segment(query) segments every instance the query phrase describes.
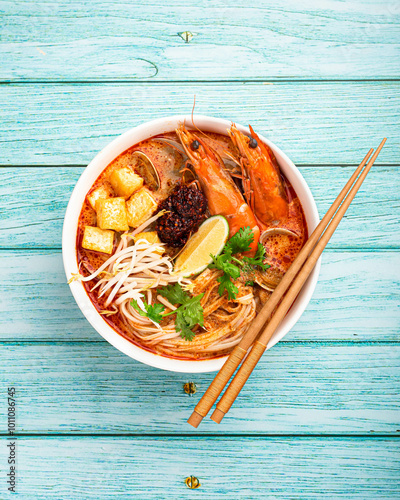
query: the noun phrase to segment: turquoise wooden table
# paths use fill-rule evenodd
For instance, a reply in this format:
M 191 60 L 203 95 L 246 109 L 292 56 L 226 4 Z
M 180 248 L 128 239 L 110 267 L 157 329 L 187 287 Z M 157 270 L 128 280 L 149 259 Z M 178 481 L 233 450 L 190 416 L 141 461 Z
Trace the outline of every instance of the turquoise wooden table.
M 1 407 L 0 499 L 11 498 L 9 457 L 16 440 L 16 496 L 27 499 L 220 499 L 399 498 L 400 375 L 399 310 L 400 248 L 399 223 L 400 3 L 374 0 L 296 2 L 292 0 L 246 2 L 242 0 L 177 1 L 167 6 L 164 1 L 27 1 L 1 1 L 0 78 L 1 119 L 0 156 L 0 254 L 1 282 L 0 353 Z M 212 374 L 188 375 L 159 371 L 129 359 L 103 340 L 83 318 L 66 284 L 61 257 L 61 230 L 65 208 L 74 185 L 90 159 L 119 133 L 156 117 L 190 112 L 196 94 L 196 112 L 251 124 L 281 147 L 301 169 L 322 215 L 366 151 L 385 135 L 390 139 L 323 256 L 321 276 L 314 297 L 298 324 L 260 363 L 235 405 L 219 427 L 207 418 L 196 431 L 185 422 L 212 378 Z M 13 407 L 8 406 L 8 388 L 15 388 L 16 427 L 12 437 Z M 196 490 L 187 489 L 184 479 L 195 475 L 202 485 Z M 196 383 L 197 393 L 190 397 L 182 387 L 188 381 Z

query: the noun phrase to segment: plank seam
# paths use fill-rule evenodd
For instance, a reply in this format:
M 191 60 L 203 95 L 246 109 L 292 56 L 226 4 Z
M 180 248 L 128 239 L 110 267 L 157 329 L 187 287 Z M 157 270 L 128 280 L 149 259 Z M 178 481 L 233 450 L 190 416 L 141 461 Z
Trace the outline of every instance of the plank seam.
M 61 438 L 133 438 L 143 440 L 151 438 L 167 439 L 198 438 L 203 439 L 213 438 L 222 439 L 231 438 L 236 441 L 236 438 L 261 439 L 276 439 L 276 438 L 305 440 L 310 439 L 329 439 L 333 440 L 340 439 L 349 439 L 353 440 L 364 439 L 372 439 L 370 440 L 385 438 L 396 440 L 400 439 L 400 430 L 395 431 L 399 434 L 381 433 L 375 433 L 371 430 L 371 434 L 323 434 L 319 433 L 315 434 L 296 434 L 284 433 L 280 434 L 246 433 L 235 433 L 231 432 L 227 433 L 162 433 L 158 434 L 152 433 L 83 433 L 76 432 L 64 433 L 15 433 L 14 438 L 46 438 L 48 439 Z M 9 434 L 1 432 L 0 437 L 9 437 Z
M 398 253 L 400 250 L 399 246 L 371 247 L 343 247 L 331 245 L 333 246 L 329 247 L 324 250 L 325 254 L 330 253 L 337 253 L 341 252 L 354 253 L 381 253 L 385 252 Z M 9 247 L 5 246 L 5 247 L 0 246 L 0 252 L 13 252 L 17 253 L 30 252 L 57 252 L 61 253 L 63 247 Z M 54 220 L 62 220 L 60 219 L 51 219 Z
M 4 164 L 0 164 L 0 169 L 13 168 L 47 168 L 49 169 L 53 168 L 57 169 L 62 168 L 72 168 L 70 169 L 86 168 L 88 164 L 58 164 L 60 165 L 52 164 L 33 164 L 19 165 L 9 164 L 11 165 Z M 325 164 L 302 164 L 298 163 L 295 165 L 299 168 L 356 168 L 358 164 L 347 163 L 333 164 L 335 163 Z M 381 167 L 396 168 L 400 167 L 400 164 L 394 163 L 375 163 L 373 167 Z
M 361 345 L 389 345 L 396 346 L 400 345 L 400 340 L 331 340 L 286 340 L 282 339 L 279 343 L 288 346 L 301 344 L 306 345 L 319 345 L 326 346 L 333 345 L 331 346 L 341 345 L 345 346 Z M 30 340 L 14 340 L 0 340 L 0 345 L 9 346 L 27 346 L 36 344 L 49 345 L 73 345 L 90 344 L 97 345 L 97 344 L 110 345 L 107 341 L 101 339 L 97 340 L 48 340 L 44 339 Z
M 148 84 L 155 85 L 182 84 L 186 85 L 201 84 L 210 84 L 210 85 L 231 83 L 236 84 L 244 84 L 249 83 L 253 84 L 272 83 L 282 83 L 293 84 L 310 83 L 323 85 L 328 83 L 337 83 L 342 84 L 352 83 L 356 84 L 363 83 L 400 83 L 400 77 L 363 78 L 331 79 L 327 79 L 323 78 L 319 79 L 301 78 L 288 78 L 270 77 L 272 78 L 252 79 L 234 79 L 202 80 L 163 80 L 143 79 L 84 79 L 80 80 L 28 79 L 21 80 L 13 79 L 4 79 L 0 80 L 0 85 L 9 86 L 35 85 L 39 84 L 48 85 L 101 85 L 118 84 L 141 85 Z

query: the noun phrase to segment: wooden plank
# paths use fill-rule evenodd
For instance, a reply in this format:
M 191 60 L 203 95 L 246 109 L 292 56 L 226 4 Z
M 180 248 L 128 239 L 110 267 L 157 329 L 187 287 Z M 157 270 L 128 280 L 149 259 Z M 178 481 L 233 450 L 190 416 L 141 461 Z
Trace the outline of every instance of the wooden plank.
M 0 165 L 37 165 L 86 164 L 108 143 L 119 134 L 130 128 L 158 117 L 191 112 L 196 94 L 196 113 L 231 119 L 240 123 L 250 123 L 277 144 L 298 164 L 357 164 L 369 148 L 378 144 L 383 136 L 390 138 L 379 159 L 380 164 L 398 164 L 400 141 L 398 126 L 400 119 L 400 86 L 397 82 L 331 83 L 324 84 L 304 82 L 267 84 L 259 83 L 222 83 L 208 84 L 202 83 L 55 85 L 2 85 L 0 91 L 4 124 L 0 146 Z
M 285 78 L 329 79 L 398 78 L 400 49 L 398 36 L 400 12 L 397 4 L 370 0 L 367 9 L 361 0 L 349 2 L 327 2 L 300 4 L 294 0 L 269 2 L 221 1 L 210 1 L 205 5 L 193 0 L 166 5 L 162 0 L 145 3 L 137 1 L 126 2 L 107 0 L 100 5 L 93 1 L 82 4 L 76 1 L 53 3 L 44 1 L 32 2 L 21 0 L 14 2 L 4 2 L 0 78 L 6 81 L 45 80 L 51 81 L 115 79 L 134 80 L 237 80 Z M 188 44 L 178 34 L 189 30 L 194 36 Z
M 119 438 L 58 438 L 25 438 L 18 441 L 18 461 L 17 491 L 31 500 L 42 498 L 99 498 L 99 487 L 108 498 L 126 498 L 127 493 L 142 500 L 172 498 L 186 499 L 199 498 L 206 500 L 225 499 L 249 500 L 264 498 L 331 498 L 378 499 L 397 498 L 399 480 L 396 468 L 400 459 L 396 440 L 382 438 L 368 439 L 272 438 L 265 439 L 233 438 L 190 439 L 176 438 L 143 439 Z M 184 483 L 185 478 L 192 475 L 199 478 L 201 485 L 197 491 L 189 490 Z M 6 459 L 6 446 L 1 449 L 3 464 Z M 0 487 L 6 496 L 4 480 Z M 232 460 L 241 466 L 232 468 Z M 43 469 L 47 473 L 44 480 Z
M 61 236 L 63 219 L 70 194 L 83 169 L 68 167 L 42 168 L 0 168 L 0 212 L 2 216 L 0 220 L 0 248 L 59 248 L 61 244 Z M 330 248 L 400 248 L 400 232 L 398 228 L 398 214 L 400 207 L 400 196 L 398 187 L 394 180 L 399 172 L 398 167 L 375 166 L 349 209 L 345 219 L 330 243 Z M 300 169 L 311 189 L 322 217 L 352 173 L 355 167 L 301 167 Z
M 201 395 L 212 380 L 213 374 L 184 374 L 161 371 L 141 364 L 120 353 L 108 343 L 44 343 L 0 344 L 0 356 L 6 369 L 0 373 L 2 387 L 12 386 L 16 388 L 17 410 L 17 429 L 19 433 L 130 433 L 137 434 L 182 433 L 297 434 L 398 434 L 400 411 L 398 397 L 400 386 L 400 344 L 372 344 L 280 343 L 265 355 L 229 414 L 220 427 L 207 418 L 196 431 L 185 423 Z M 183 392 L 183 383 L 194 381 L 198 387 L 198 391 L 192 398 Z M 4 411 L 0 416 L 0 428 L 5 432 L 7 415 Z
M 137 498 L 141 500 L 168 499 L 194 499 L 211 500 L 220 499 L 251 500 L 264 498 L 285 499 L 323 498 L 380 499 L 398 498 L 399 480 L 397 468 L 399 464 L 399 449 L 397 440 L 381 438 L 372 439 L 282 438 L 243 438 L 239 437 L 207 438 L 113 438 L 67 437 L 39 438 L 31 437 L 18 440 L 17 492 L 30 500 L 72 498 L 98 499 L 100 488 L 102 498 Z M 199 479 L 201 487 L 194 491 L 187 488 L 183 480 L 192 475 Z M 2 462 L 6 463 L 7 447 L 2 442 L 1 453 Z M 0 487 L 3 498 L 8 496 L 4 479 Z
M 399 324 L 400 254 L 395 252 L 357 252 L 335 251 L 324 254 L 320 278 L 314 295 L 307 309 L 300 320 L 283 341 L 398 341 Z M 0 288 L 0 307 L 3 313 L 0 317 L 0 340 L 24 341 L 55 340 L 60 341 L 77 340 L 103 341 L 86 320 L 78 308 L 69 290 L 62 264 L 61 252 L 57 251 L 0 252 L 0 274 L 2 278 Z

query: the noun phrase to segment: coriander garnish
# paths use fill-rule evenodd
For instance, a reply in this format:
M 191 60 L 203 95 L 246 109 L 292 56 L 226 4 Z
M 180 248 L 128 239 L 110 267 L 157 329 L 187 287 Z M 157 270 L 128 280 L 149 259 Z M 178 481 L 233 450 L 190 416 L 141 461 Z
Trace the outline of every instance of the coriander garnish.
M 159 294 L 166 298 L 171 304 L 175 305 L 180 304 L 180 307 L 168 313 L 163 314 L 165 310 L 165 306 L 157 303 L 153 305 L 149 305 L 144 299 L 143 302 L 146 311 L 142 310 L 135 299 L 131 300 L 131 304 L 140 315 L 146 317 L 159 324 L 163 318 L 171 315 L 176 314 L 175 323 L 175 328 L 182 338 L 188 341 L 192 341 L 196 335 L 191 329 L 197 325 L 203 326 L 204 322 L 203 309 L 200 302 L 204 295 L 204 293 L 192 297 L 183 289 L 178 282 L 173 285 L 169 285 L 158 290 Z
M 235 299 L 239 290 L 235 285 L 232 280 L 237 280 L 240 276 L 242 271 L 253 274 L 256 267 L 266 270 L 271 266 L 263 263 L 265 256 L 265 249 L 263 245 L 259 243 L 254 257 L 242 256 L 239 258 L 233 255 L 238 254 L 250 250 L 250 246 L 254 239 L 254 235 L 250 227 L 246 227 L 240 229 L 225 245 L 221 254 L 217 257 L 211 254 L 213 261 L 208 267 L 211 269 L 217 269 L 223 271 L 223 275 L 216 279 L 220 284 L 218 291 L 221 297 L 226 289 L 230 300 Z M 254 281 L 250 279 L 246 281 L 246 286 L 254 286 Z

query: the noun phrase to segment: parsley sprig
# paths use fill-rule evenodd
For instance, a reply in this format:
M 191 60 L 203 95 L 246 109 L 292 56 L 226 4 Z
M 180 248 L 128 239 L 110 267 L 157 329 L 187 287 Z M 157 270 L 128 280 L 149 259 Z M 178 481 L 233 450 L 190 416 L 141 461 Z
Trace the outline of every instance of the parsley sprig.
M 192 329 L 195 325 L 199 324 L 200 326 L 204 325 L 203 309 L 200 302 L 204 295 L 204 292 L 191 298 L 188 293 L 184 291 L 179 283 L 175 283 L 174 285 L 169 285 L 160 289 L 159 293 L 164 297 L 173 305 L 182 304 L 176 310 L 166 314 L 163 316 L 168 316 L 176 313 L 175 325 L 176 331 L 180 333 L 181 337 L 189 341 L 192 341 L 195 335 Z
M 204 323 L 203 309 L 200 302 L 205 293 L 192 297 L 186 293 L 178 282 L 173 285 L 169 285 L 158 290 L 159 294 L 167 299 L 173 305 L 180 305 L 176 310 L 163 314 L 165 310 L 164 305 L 160 304 L 149 305 L 144 299 L 143 302 L 146 312 L 140 308 L 136 300 L 131 300 L 131 305 L 138 311 L 141 316 L 147 317 L 159 324 L 163 318 L 171 315 L 176 314 L 175 325 L 176 330 L 182 338 L 188 341 L 192 341 L 196 335 L 191 329 L 198 324 L 203 327 Z
M 213 262 L 209 266 L 210 269 L 217 269 L 223 271 L 223 275 L 216 279 L 220 283 L 218 291 L 221 297 L 226 289 L 229 300 L 235 299 L 238 293 L 238 289 L 232 280 L 238 279 L 243 271 L 253 277 L 255 268 L 258 267 L 263 270 L 269 269 L 270 265 L 262 263 L 265 257 L 265 247 L 259 243 L 254 257 L 242 256 L 239 258 L 233 256 L 237 254 L 249 251 L 254 240 L 254 235 L 250 227 L 244 227 L 239 230 L 225 245 L 221 254 L 217 257 L 211 254 Z M 251 279 L 246 281 L 246 285 L 254 286 L 254 281 Z
M 235 254 L 249 251 L 254 240 L 254 233 L 248 225 L 247 227 L 242 228 L 229 239 L 224 248 L 224 250 L 227 248 L 231 250 L 232 254 Z
M 146 317 L 157 323 L 160 323 L 163 317 L 162 313 L 165 311 L 164 305 L 156 303 L 153 305 L 147 303 L 144 298 L 142 301 L 146 310 L 146 313 L 140 308 L 136 300 L 132 298 L 131 304 L 134 308 L 141 316 Z
M 271 266 L 267 264 L 263 264 L 263 260 L 265 259 L 265 247 L 261 244 L 259 243 L 255 254 L 254 257 L 251 257 L 243 256 L 242 259 L 244 261 L 245 265 L 252 267 L 258 267 L 262 270 L 266 270 Z

